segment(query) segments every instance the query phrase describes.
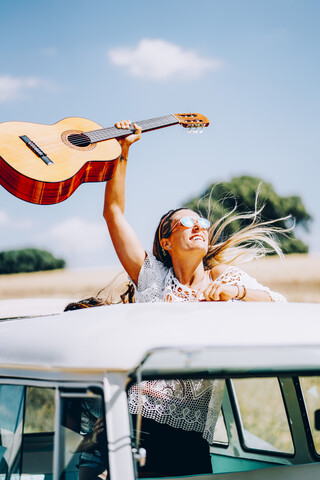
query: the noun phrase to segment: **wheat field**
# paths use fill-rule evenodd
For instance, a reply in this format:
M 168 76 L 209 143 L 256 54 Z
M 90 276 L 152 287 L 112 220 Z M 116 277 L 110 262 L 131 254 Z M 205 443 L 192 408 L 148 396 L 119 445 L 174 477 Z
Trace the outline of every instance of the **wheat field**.
M 42 272 L 5 275 L 0 275 L 0 299 L 27 298 L 48 298 L 52 297 L 59 298 L 66 298 L 76 300 L 95 295 L 110 283 L 114 286 L 114 298 L 117 299 L 117 294 L 123 287 L 127 280 L 127 276 L 120 267 L 110 267 L 93 270 L 85 269 L 72 270 L 70 269 Z M 320 256 L 304 255 L 288 255 L 283 261 L 277 257 L 264 258 L 241 267 L 264 285 L 286 296 L 288 301 L 297 302 L 315 302 L 320 303 Z

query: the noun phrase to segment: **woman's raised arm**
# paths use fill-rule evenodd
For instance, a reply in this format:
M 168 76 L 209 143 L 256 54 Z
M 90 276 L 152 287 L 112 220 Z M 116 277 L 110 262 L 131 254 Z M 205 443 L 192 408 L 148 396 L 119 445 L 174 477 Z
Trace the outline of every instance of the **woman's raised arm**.
M 125 180 L 128 154 L 130 145 L 140 139 L 141 133 L 141 129 L 135 124 L 136 133 L 119 140 L 122 150 L 119 162 L 113 178 L 107 182 L 105 192 L 104 215 L 113 244 L 118 257 L 121 263 L 133 282 L 137 285 L 140 270 L 145 260 L 145 251 L 140 242 L 136 234 L 125 218 Z M 122 121 L 115 124 L 117 128 L 127 129 L 131 126 L 131 121 Z

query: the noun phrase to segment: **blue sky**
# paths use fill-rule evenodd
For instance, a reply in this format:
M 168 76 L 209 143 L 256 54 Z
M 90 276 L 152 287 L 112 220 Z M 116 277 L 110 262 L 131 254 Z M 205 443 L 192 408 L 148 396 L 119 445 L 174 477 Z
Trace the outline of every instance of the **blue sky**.
M 320 2 L 316 0 L 205 0 L 198 2 L 187 0 L 140 1 L 76 0 L 14 0 L 0 2 L 0 25 L 2 36 L 0 51 L 0 122 L 17 121 L 52 124 L 66 117 L 78 116 L 91 119 L 106 127 L 123 118 L 141 120 L 178 112 L 200 112 L 208 117 L 211 124 L 202 135 L 189 135 L 179 126 L 144 134 L 141 141 L 132 147 L 127 178 L 127 216 L 147 250 L 151 248 L 154 230 L 162 213 L 201 193 L 209 184 L 244 174 L 258 176 L 271 183 L 280 195 L 300 195 L 314 219 L 309 235 L 299 232 L 313 253 L 320 253 L 320 216 L 318 206 L 320 172 L 319 143 L 319 100 Z M 13 196 L 0 186 L 0 250 L 29 247 L 44 248 L 66 259 L 69 267 L 91 267 L 116 265 L 117 261 L 102 216 L 104 183 L 81 185 L 68 200 L 56 205 L 44 206 L 29 204 Z

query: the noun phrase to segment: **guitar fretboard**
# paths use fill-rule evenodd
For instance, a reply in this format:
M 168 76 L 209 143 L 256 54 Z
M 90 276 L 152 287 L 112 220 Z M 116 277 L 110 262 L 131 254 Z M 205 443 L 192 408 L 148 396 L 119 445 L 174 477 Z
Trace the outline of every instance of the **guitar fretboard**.
M 94 143 L 114 138 L 118 138 L 126 136 L 135 131 L 136 130 L 132 127 L 129 129 L 119 129 L 116 127 L 110 127 L 91 131 L 89 132 L 85 132 L 85 135 L 90 139 L 91 143 Z M 133 122 L 140 126 L 143 132 L 149 131 L 162 128 L 180 123 L 174 115 L 171 114 L 169 115 L 141 121 Z

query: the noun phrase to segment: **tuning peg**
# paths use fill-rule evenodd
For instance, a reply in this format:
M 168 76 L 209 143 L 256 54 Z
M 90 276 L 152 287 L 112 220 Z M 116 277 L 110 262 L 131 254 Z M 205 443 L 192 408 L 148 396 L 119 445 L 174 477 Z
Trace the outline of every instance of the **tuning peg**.
M 191 127 L 193 126 L 189 126 L 187 127 L 188 131 L 188 134 L 192 133 L 193 128 Z
M 199 127 L 199 134 L 202 134 L 204 130 L 204 126 L 200 126 L 202 127 Z

